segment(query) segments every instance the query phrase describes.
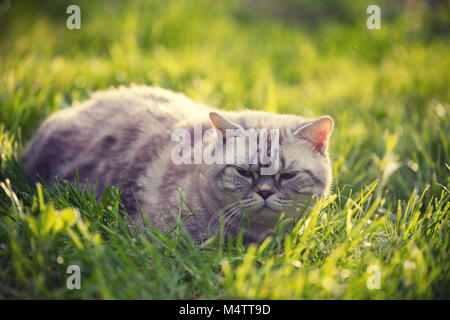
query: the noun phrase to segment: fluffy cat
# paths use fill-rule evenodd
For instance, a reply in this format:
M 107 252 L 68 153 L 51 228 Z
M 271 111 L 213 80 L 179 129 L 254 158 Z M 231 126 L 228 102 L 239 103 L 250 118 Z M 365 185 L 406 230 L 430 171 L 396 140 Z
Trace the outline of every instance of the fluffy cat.
M 36 136 L 28 146 L 25 161 L 25 170 L 30 183 L 36 183 L 42 179 L 51 187 L 57 177 L 75 183 L 75 170 L 78 169 L 80 181 L 94 185 L 98 179 L 97 198 L 109 185 L 118 185 L 123 191 L 121 198 L 128 213 L 138 224 L 142 223 L 139 208 L 162 233 L 168 231 L 175 221 L 170 211 L 178 213 L 179 197 L 178 188 L 182 191 L 185 204 L 182 210 L 182 217 L 188 214 L 194 209 L 198 209 L 193 217 L 187 219 L 184 224 L 196 240 L 205 239 L 213 233 L 217 232 L 221 215 L 228 234 L 236 235 L 240 228 L 249 241 L 259 241 L 270 233 L 278 220 L 281 211 L 290 216 L 302 209 L 311 196 L 317 199 L 327 195 L 332 180 L 330 162 L 327 150 L 329 137 L 333 128 L 333 120 L 327 116 L 316 119 L 306 119 L 299 116 L 255 111 L 230 112 L 218 111 L 202 104 L 194 102 L 184 95 L 159 88 L 140 86 L 134 86 L 127 88 L 123 87 L 95 93 L 89 100 L 54 114 L 41 125 Z M 231 128 L 279 129 L 279 169 L 274 175 L 260 175 L 261 165 L 245 163 L 240 165 L 220 164 L 175 164 L 170 157 L 175 143 L 171 141 L 172 131 L 182 127 L 193 133 L 194 122 L 201 122 L 203 131 L 212 128 L 221 132 Z M 240 223 L 245 216 L 245 223 Z

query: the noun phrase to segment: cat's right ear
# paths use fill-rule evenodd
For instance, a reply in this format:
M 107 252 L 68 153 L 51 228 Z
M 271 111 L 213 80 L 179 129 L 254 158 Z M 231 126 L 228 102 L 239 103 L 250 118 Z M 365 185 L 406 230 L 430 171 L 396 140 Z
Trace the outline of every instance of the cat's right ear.
M 216 112 L 210 112 L 209 115 L 212 124 L 214 128 L 218 130 L 222 133 L 223 137 L 226 137 L 226 130 L 229 129 L 242 129 L 239 125 L 235 124 Z
M 328 141 L 331 134 L 334 126 L 334 122 L 332 118 L 328 116 L 324 116 L 302 126 L 295 131 L 294 135 L 298 137 L 306 140 L 313 144 L 316 149 L 324 152 L 326 151 L 328 145 Z

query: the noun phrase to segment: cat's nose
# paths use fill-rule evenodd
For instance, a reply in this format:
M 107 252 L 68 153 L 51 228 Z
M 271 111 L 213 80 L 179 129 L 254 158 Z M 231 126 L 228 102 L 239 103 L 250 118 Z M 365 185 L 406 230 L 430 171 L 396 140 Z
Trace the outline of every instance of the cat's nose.
M 258 191 L 258 194 L 262 196 L 261 197 L 265 200 L 274 193 L 272 190 L 268 190 L 270 191 Z
M 275 192 L 274 188 L 272 184 L 268 182 L 262 182 L 256 186 L 256 191 L 264 200 L 268 198 L 270 196 L 275 193 Z

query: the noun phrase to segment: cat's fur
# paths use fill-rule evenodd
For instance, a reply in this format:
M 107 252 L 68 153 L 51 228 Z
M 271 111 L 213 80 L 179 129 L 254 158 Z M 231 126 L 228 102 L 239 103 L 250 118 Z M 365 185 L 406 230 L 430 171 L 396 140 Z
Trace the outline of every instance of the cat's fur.
M 205 105 L 194 102 L 184 95 L 159 88 L 132 86 L 95 93 L 89 100 L 54 114 L 43 123 L 27 150 L 25 162 L 26 173 L 31 183 L 39 182 L 38 175 L 49 185 L 53 185 L 56 176 L 74 183 L 76 167 L 81 183 L 87 179 L 90 185 L 94 185 L 98 179 L 97 197 L 110 185 L 117 185 L 123 190 L 122 199 L 129 215 L 138 222 L 142 224 L 135 196 L 143 213 L 164 233 L 175 222 L 170 212 L 178 213 L 179 200 L 178 188 L 182 191 L 185 202 L 182 212 L 183 217 L 193 209 L 198 209 L 194 216 L 185 221 L 185 225 L 195 239 L 206 239 L 208 231 L 216 232 L 220 214 L 229 233 L 237 234 L 240 218 L 246 215 L 246 224 L 250 221 L 250 229 L 245 231 L 246 237 L 251 240 L 261 239 L 271 231 L 283 210 L 289 216 L 300 210 L 311 196 L 319 198 L 327 195 L 331 181 L 331 169 L 327 149 L 328 139 L 333 127 L 333 121 L 328 116 L 317 119 L 306 119 L 298 116 L 254 111 L 231 112 L 217 111 Z M 279 172 L 272 176 L 258 176 L 259 165 L 239 166 L 196 164 L 175 165 L 171 159 L 171 151 L 175 143 L 170 141 L 173 129 L 186 128 L 192 133 L 194 121 L 202 121 L 203 130 L 211 128 L 213 123 L 218 131 L 230 127 L 280 129 L 280 145 L 281 167 Z M 263 192 L 270 195 L 265 202 L 262 196 Z

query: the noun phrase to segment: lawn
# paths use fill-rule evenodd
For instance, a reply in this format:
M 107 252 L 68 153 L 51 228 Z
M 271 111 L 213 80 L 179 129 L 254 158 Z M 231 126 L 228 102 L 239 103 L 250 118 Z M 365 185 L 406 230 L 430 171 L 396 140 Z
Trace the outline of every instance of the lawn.
M 234 298 L 267 299 L 450 299 L 449 219 L 450 123 L 450 40 L 449 36 L 450 10 L 446 1 L 421 2 L 387 1 L 308 1 L 302 0 L 268 1 L 207 0 L 185 1 L 2 1 L 0 8 L 0 299 L 89 299 L 217 299 Z M 195 245 L 180 223 L 167 235 L 151 227 L 136 229 L 125 220 L 119 190 L 112 186 L 104 192 L 99 203 L 94 200 L 95 185 L 85 192 L 62 182 L 55 188 L 28 185 L 22 173 L 21 164 L 24 148 L 42 121 L 53 112 L 86 98 L 95 90 L 132 83 L 154 85 L 182 92 L 194 100 L 227 110 L 247 108 L 312 117 L 328 114 L 335 119 L 335 127 L 330 144 L 334 180 L 330 197 L 316 205 L 308 215 L 312 223 L 298 236 L 300 224 L 281 220 L 272 237 L 257 245 L 244 246 L 241 239 L 212 239 L 200 245 Z M 81 30 L 67 30 L 67 5 L 75 3 L 81 7 Z M 381 29 L 369 30 L 366 26 L 368 4 L 378 4 L 381 9 Z M 71 274 L 66 272 L 70 265 L 80 266 L 82 289 L 69 289 L 65 284 Z M 293 228 L 286 237 L 281 236 L 283 228 Z

